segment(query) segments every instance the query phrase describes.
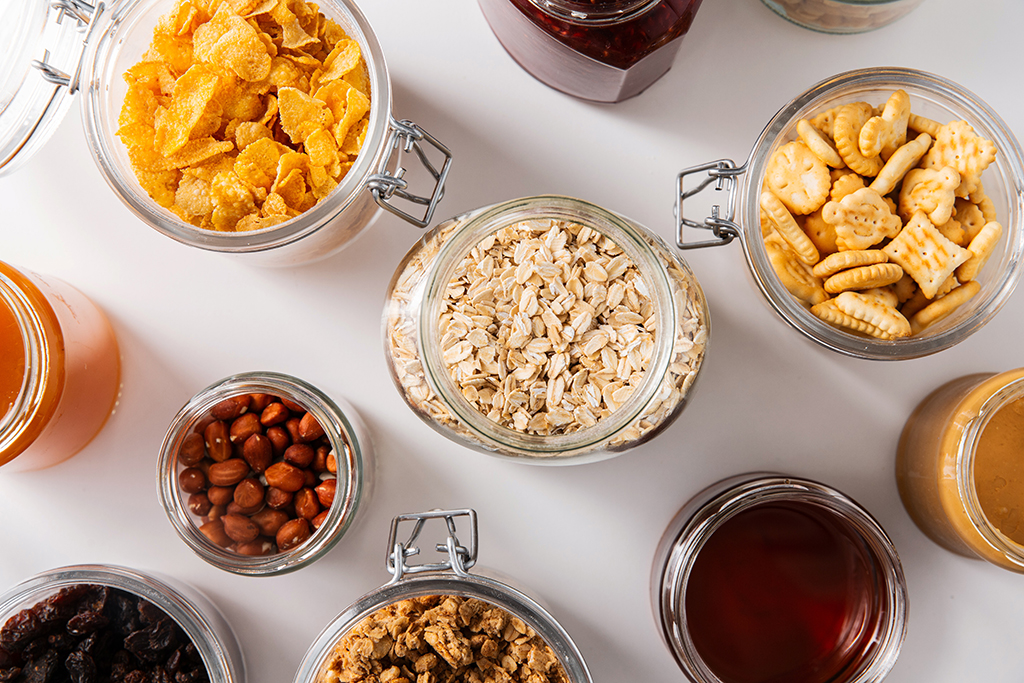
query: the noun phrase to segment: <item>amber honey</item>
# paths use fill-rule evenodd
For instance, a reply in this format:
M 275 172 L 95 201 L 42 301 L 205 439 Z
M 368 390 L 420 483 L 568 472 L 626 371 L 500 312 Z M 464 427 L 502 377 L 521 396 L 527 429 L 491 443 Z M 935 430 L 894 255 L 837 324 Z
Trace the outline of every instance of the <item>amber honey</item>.
M 0 301 L 0 420 L 10 411 L 20 392 L 24 383 L 25 371 L 25 361 L 24 342 L 20 327 L 14 314 L 10 307 Z

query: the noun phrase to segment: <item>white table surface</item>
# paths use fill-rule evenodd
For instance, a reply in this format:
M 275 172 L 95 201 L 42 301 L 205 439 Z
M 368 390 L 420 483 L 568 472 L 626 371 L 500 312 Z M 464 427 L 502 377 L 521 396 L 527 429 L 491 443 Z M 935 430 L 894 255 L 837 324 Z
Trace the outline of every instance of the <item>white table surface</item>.
M 388 525 L 395 514 L 439 507 L 474 507 L 480 516 L 480 563 L 509 573 L 543 599 L 579 645 L 598 683 L 683 679 L 658 635 L 649 601 L 649 576 L 655 545 L 674 512 L 698 490 L 733 473 L 769 469 L 822 480 L 860 501 L 887 529 L 902 556 L 911 601 L 909 631 L 890 682 L 1022 681 L 1024 670 L 1024 577 L 954 555 L 933 544 L 911 522 L 899 500 L 892 470 L 897 437 L 909 412 L 931 389 L 958 375 L 1023 366 L 1024 292 L 1018 290 L 995 319 L 962 345 L 927 358 L 893 364 L 844 358 L 808 342 L 769 311 L 749 278 L 739 244 L 685 255 L 707 294 L 713 321 L 712 340 L 693 402 L 657 440 L 611 461 L 568 468 L 531 467 L 499 461 L 458 446 L 432 431 L 408 410 L 387 376 L 379 320 L 386 287 L 397 263 L 421 232 L 389 215 L 338 256 L 304 268 L 260 269 L 175 243 L 136 220 L 105 185 L 86 147 L 76 105 L 47 147 L 14 175 L 0 180 L 0 259 L 74 283 L 110 315 L 123 353 L 123 393 L 118 411 L 88 448 L 66 463 L 41 472 L 0 474 L 0 592 L 35 573 L 72 563 L 112 563 L 169 573 L 207 592 L 231 620 L 246 652 L 250 683 L 289 682 L 301 657 L 320 630 L 351 601 L 390 578 L 383 566 Z M 581 102 L 544 87 L 519 68 L 499 46 L 473 0 L 364 0 L 361 4 L 383 46 L 393 80 L 395 116 L 412 119 L 450 146 L 456 158 L 438 218 L 506 199 L 545 192 L 575 195 L 624 213 L 671 241 L 673 188 L 679 168 L 723 157 L 744 160 L 758 132 L 779 107 L 822 78 L 854 68 L 894 64 L 938 73 L 964 85 L 988 102 L 1019 136 L 1024 135 L 1023 4 L 1018 0 L 931 0 L 891 27 L 858 36 L 828 36 L 790 25 L 756 0 L 705 0 L 672 70 L 643 95 L 611 107 Z M 200 388 L 231 373 L 262 369 L 293 373 L 354 404 L 374 435 L 377 485 L 357 527 L 319 562 L 295 574 L 269 579 L 238 578 L 205 564 L 178 540 L 157 501 L 154 479 L 156 454 L 171 416 Z

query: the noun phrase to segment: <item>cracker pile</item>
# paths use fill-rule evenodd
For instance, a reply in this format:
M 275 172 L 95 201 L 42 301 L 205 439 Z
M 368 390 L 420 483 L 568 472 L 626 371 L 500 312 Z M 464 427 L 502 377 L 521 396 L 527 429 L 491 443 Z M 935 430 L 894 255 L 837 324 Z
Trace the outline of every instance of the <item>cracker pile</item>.
M 476 599 L 439 595 L 404 600 L 385 607 L 367 617 L 341 639 L 319 677 L 317 683 L 567 683 L 568 678 L 552 649 L 525 623 L 502 609 Z
M 123 75 L 128 85 L 116 132 L 126 146 L 137 180 L 155 201 L 195 227 L 220 231 L 248 231 L 274 226 L 302 213 L 329 195 L 348 172 L 360 150 L 367 131 L 370 96 L 368 72 L 359 47 L 336 23 L 320 14 L 316 5 L 298 0 L 177 0 L 174 9 L 157 23 L 149 51 Z
M 760 199 L 762 234 L 768 256 L 783 285 L 819 318 L 846 331 L 888 340 L 919 334 L 977 294 L 981 287 L 975 278 L 997 246 L 1003 230 L 981 183 L 982 172 L 996 159 L 995 143 L 979 136 L 965 120 L 942 124 L 911 113 L 908 93 L 898 89 L 879 111 L 864 101 L 838 106 L 797 124 L 799 139 L 782 145 L 769 160 Z

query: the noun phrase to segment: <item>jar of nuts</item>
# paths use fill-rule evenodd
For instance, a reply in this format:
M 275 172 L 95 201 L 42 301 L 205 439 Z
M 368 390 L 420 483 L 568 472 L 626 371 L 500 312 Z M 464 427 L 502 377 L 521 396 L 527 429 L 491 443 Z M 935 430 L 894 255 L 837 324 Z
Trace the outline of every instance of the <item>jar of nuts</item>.
M 529 463 L 567 464 L 601 460 L 646 442 L 667 427 L 686 405 L 701 367 L 709 333 L 709 316 L 703 292 L 688 266 L 657 237 L 631 220 L 579 199 L 540 195 L 474 210 L 437 226 L 413 247 L 400 265 L 389 288 L 383 319 L 386 356 L 394 383 L 415 413 L 444 436 L 484 452 Z
M 901 360 L 933 354 L 961 342 L 991 320 L 1012 293 L 1024 269 L 1024 153 L 1009 127 L 991 108 L 964 87 L 938 76 L 905 68 L 873 68 L 839 74 L 812 87 L 780 110 L 759 136 L 747 161 L 741 166 L 726 158 L 683 170 L 678 176 L 677 241 L 681 249 L 722 244 L 740 236 L 751 274 L 766 302 L 782 319 L 810 339 L 837 352 L 866 359 Z M 710 184 L 729 193 L 725 206 L 713 205 L 710 218 L 686 218 L 683 204 Z M 715 238 L 693 242 L 684 240 L 684 227 L 710 229 Z
M 164 439 L 158 464 L 158 495 L 171 523 L 185 543 L 204 560 L 223 570 L 246 575 L 268 575 L 294 571 L 322 557 L 346 533 L 363 505 L 369 489 L 369 438 L 353 408 L 335 401 L 316 388 L 294 377 L 270 372 L 252 372 L 229 377 L 199 392 L 174 418 Z
M 103 680 L 172 680 L 199 683 L 243 683 L 246 675 L 242 650 L 232 628 L 215 605 L 193 587 L 172 579 L 112 565 L 77 565 L 50 570 L 23 581 L 0 596 L 0 680 L 12 682 L 50 680 L 98 681 Z
M 449 681 L 456 683 L 484 680 L 518 680 L 539 683 L 590 683 L 592 679 L 583 657 L 561 625 L 534 599 L 502 582 L 470 571 L 477 559 L 476 511 L 465 509 L 402 515 L 392 520 L 387 565 L 393 580 L 358 599 L 325 628 L 308 650 L 296 673 L 295 683 L 336 683 L 353 680 Z M 436 561 L 413 565 L 410 560 L 436 541 Z M 399 534 L 409 533 L 405 541 Z

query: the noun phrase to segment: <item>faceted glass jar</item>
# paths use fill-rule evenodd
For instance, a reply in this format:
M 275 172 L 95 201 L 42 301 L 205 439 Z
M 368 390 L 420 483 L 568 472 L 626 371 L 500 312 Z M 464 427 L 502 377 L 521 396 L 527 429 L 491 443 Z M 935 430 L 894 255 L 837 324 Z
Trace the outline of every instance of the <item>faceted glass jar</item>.
M 0 262 L 0 466 L 4 472 L 41 469 L 64 461 L 84 448 L 99 432 L 115 408 L 120 392 L 120 355 L 113 329 L 103 312 L 81 292 L 58 279 L 21 270 Z
M 228 377 L 199 392 L 183 407 L 171 422 L 162 445 L 157 465 L 158 496 L 170 522 L 184 543 L 201 558 L 219 569 L 242 575 L 263 576 L 287 573 L 305 567 L 328 553 L 349 530 L 365 508 L 372 482 L 371 448 L 369 434 L 355 410 L 345 402 L 330 398 L 316 387 L 291 376 L 268 372 L 251 372 Z M 335 457 L 337 489 L 325 520 L 306 541 L 288 550 L 267 555 L 248 556 L 218 545 L 200 531 L 199 519 L 189 511 L 186 494 L 179 485 L 179 474 L 185 467 L 178 460 L 185 438 L 198 430 L 200 434 L 213 407 L 226 399 L 244 394 L 267 394 L 299 404 L 315 417 L 324 431 Z
M 764 4 L 781 16 L 803 27 L 827 33 L 840 34 L 849 34 L 870 31 L 887 25 L 898 20 L 920 5 L 923 0 L 763 0 Z
M 1024 268 L 1024 153 L 1009 127 L 988 105 L 960 85 L 929 73 L 901 68 L 874 68 L 841 73 L 818 84 L 781 109 L 760 134 L 745 165 L 736 169 L 728 159 L 720 161 L 732 167 L 730 207 L 723 215 L 741 239 L 750 272 L 766 303 L 787 323 L 816 343 L 845 355 L 874 360 L 899 360 L 915 358 L 942 351 L 966 339 L 993 318 L 1012 293 Z M 874 105 L 883 104 L 896 89 L 903 89 L 910 95 L 912 112 L 943 124 L 955 120 L 966 120 L 979 135 L 993 141 L 998 149 L 994 162 L 986 169 L 981 179 L 1004 231 L 989 260 L 976 279 L 982 287 L 976 295 L 945 318 L 912 337 L 888 340 L 856 335 L 836 328 L 818 318 L 784 287 L 771 264 L 762 240 L 759 199 L 768 162 L 779 147 L 797 138 L 797 122 L 840 105 L 862 100 Z M 680 174 L 693 173 L 707 167 L 695 167 Z
M 1004 532 L 1000 525 L 1017 526 L 1016 516 L 1011 509 L 1005 520 L 993 520 L 986 515 L 977 488 L 985 483 L 976 474 L 979 446 L 984 443 L 983 435 L 997 413 L 1024 400 L 1024 367 L 1006 372 L 973 374 L 950 381 L 935 390 L 916 407 L 903 429 L 896 456 L 896 477 L 902 501 L 917 526 L 934 541 L 948 550 L 967 557 L 984 560 L 1004 569 L 1024 574 L 1024 545 Z M 1005 470 L 996 474 L 1001 478 L 991 486 L 1018 484 L 1023 443 L 1013 442 L 1008 435 L 997 437 L 1009 457 L 998 465 Z M 1017 413 L 1018 432 L 1023 430 L 1024 414 Z
M 771 473 L 749 473 L 722 480 L 693 497 L 679 512 L 663 534 L 652 564 L 651 593 L 652 607 L 663 641 L 688 679 L 697 683 L 721 683 L 749 673 L 719 676 L 701 651 L 730 663 L 750 661 L 751 653 L 731 650 L 728 644 L 722 646 L 730 655 L 709 651 L 708 635 L 690 623 L 701 618 L 700 612 L 691 612 L 691 599 L 707 598 L 705 585 L 694 597 L 691 582 L 708 582 L 708 569 L 700 567 L 701 554 L 732 521 L 766 509 L 791 511 L 776 527 L 764 526 L 731 538 L 736 542 L 712 566 L 719 590 L 728 593 L 733 600 L 718 600 L 717 609 L 727 614 L 732 638 L 745 634 L 751 647 L 763 646 L 753 625 L 793 607 L 796 619 L 803 623 L 819 619 L 833 605 L 808 603 L 836 598 L 830 592 L 839 579 L 829 574 L 836 559 L 816 554 L 823 545 L 840 538 L 844 568 L 839 573 L 846 592 L 855 586 L 858 594 L 852 612 L 844 612 L 841 631 L 830 631 L 831 623 L 802 624 L 814 634 L 813 642 L 836 635 L 835 646 L 818 653 L 812 661 L 801 660 L 808 645 L 800 642 L 800 651 L 788 663 L 800 665 L 785 674 L 764 674 L 762 679 L 843 683 L 880 682 L 895 664 L 907 627 L 908 604 L 906 584 L 896 549 L 882 528 L 861 506 L 838 491 L 813 481 Z M 779 559 L 784 581 L 771 574 L 772 556 L 763 554 L 775 544 L 788 555 Z M 772 595 L 749 596 L 750 585 L 731 585 L 727 581 L 751 581 Z M 779 634 L 792 625 L 788 622 L 777 622 Z M 792 644 L 786 640 L 772 643 L 780 650 Z
M 628 219 L 581 200 L 555 196 L 540 196 L 515 200 L 476 210 L 438 225 L 412 248 L 399 266 L 388 290 L 383 319 L 386 357 L 395 385 L 413 411 L 436 431 L 457 442 L 486 453 L 532 464 L 574 464 L 606 459 L 649 440 L 666 428 L 687 404 L 700 370 L 709 333 L 709 317 L 703 292 L 688 266 L 654 234 Z M 579 224 L 609 238 L 631 259 L 648 288 L 644 298 L 653 304 L 658 327 L 652 356 L 642 380 L 626 401 L 609 415 L 575 431 L 532 434 L 500 425 L 471 404 L 445 365 L 439 323 L 449 282 L 462 262 L 484 239 L 503 228 L 525 221 L 564 221 Z
M 579 98 L 602 102 L 618 102 L 639 94 L 669 70 L 702 0 L 600 0 L 588 2 L 577 0 L 479 0 L 480 7 L 499 41 L 516 62 L 540 81 L 556 89 Z
M 66 587 L 82 584 L 99 585 L 121 590 L 147 600 L 168 615 L 184 632 L 198 650 L 209 676 L 210 683 L 245 683 L 245 666 L 242 651 L 232 628 L 219 610 L 208 598 L 193 587 L 170 578 L 113 565 L 80 565 L 59 568 L 44 572 L 16 585 L 0 597 L 0 626 L 20 611 L 29 608 Z

